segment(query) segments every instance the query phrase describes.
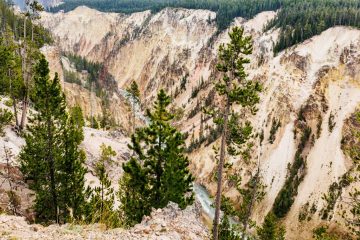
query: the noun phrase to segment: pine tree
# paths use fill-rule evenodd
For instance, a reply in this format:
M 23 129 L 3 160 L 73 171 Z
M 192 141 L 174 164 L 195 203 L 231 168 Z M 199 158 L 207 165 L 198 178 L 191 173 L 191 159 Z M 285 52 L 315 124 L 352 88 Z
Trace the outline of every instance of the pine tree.
M 85 188 L 84 186 L 85 182 L 84 178 L 86 171 L 84 165 L 86 157 L 85 152 L 81 149 L 79 147 L 84 138 L 83 129 L 84 125 L 84 121 L 81 108 L 78 106 L 71 108 L 66 127 L 63 133 L 63 146 L 64 150 L 63 157 L 60 161 L 59 166 L 59 180 L 61 183 L 59 191 L 59 197 L 63 205 L 59 209 L 63 209 L 61 219 L 64 222 L 74 219 L 79 220 L 84 212 L 85 200 L 84 196 Z
M 265 219 L 263 225 L 257 229 L 257 234 L 259 238 L 259 240 L 285 240 L 285 229 L 277 223 L 277 219 L 275 215 L 271 212 L 265 217 Z
M 33 20 L 40 19 L 39 12 L 43 11 L 43 8 L 40 3 L 36 0 L 25 0 L 26 7 L 26 11 L 24 13 L 24 24 L 23 28 L 24 32 L 23 40 L 22 55 L 22 70 L 24 85 L 24 91 L 22 113 L 20 125 L 20 129 L 24 129 L 26 124 L 28 108 L 29 107 L 30 87 L 30 83 L 32 79 L 33 73 L 32 65 L 35 63 L 38 58 L 38 49 L 35 48 L 37 44 L 34 40 L 34 24 L 35 23 L 31 22 L 31 42 L 28 42 L 27 37 L 27 19 Z
M 235 229 L 235 226 L 230 224 L 229 217 L 235 215 L 235 210 L 231 203 L 230 198 L 228 198 L 224 196 L 222 196 L 221 206 L 221 210 L 223 214 L 219 227 L 219 240 L 241 240 L 241 236 L 239 234 Z
M 239 148 L 251 138 L 252 127 L 249 122 L 242 124 L 238 115 L 233 112 L 233 107 L 236 103 L 249 112 L 254 114 L 256 111 L 255 105 L 259 102 L 258 92 L 262 91 L 259 83 L 247 80 L 244 65 L 251 61 L 244 56 L 252 54 L 252 41 L 250 36 L 244 36 L 244 28 L 235 27 L 229 32 L 230 43 L 220 45 L 219 50 L 217 69 L 222 75 L 222 79 L 217 82 L 215 86 L 219 95 L 223 97 L 224 104 L 220 109 L 212 112 L 216 124 L 222 127 L 221 141 L 219 153 L 219 158 L 217 174 L 217 191 L 215 203 L 215 214 L 213 230 L 213 239 L 218 240 L 218 227 L 219 223 L 222 189 L 223 170 L 225 162 L 226 153 L 233 155 L 239 154 Z
M 16 54 L 17 46 L 14 41 L 13 37 L 13 33 L 7 28 L 5 33 L 1 39 L 0 37 L 0 93 L 9 95 L 12 100 L 14 116 L 17 128 L 19 124 L 17 113 L 17 101 L 22 99 L 24 87 L 23 82 L 21 76 L 21 61 L 20 57 Z
M 171 201 L 177 203 L 183 208 L 192 203 L 193 201 L 192 184 L 193 178 L 188 169 L 189 161 L 184 155 L 184 141 L 182 135 L 173 127 L 170 124 L 174 117 L 167 109 L 170 103 L 170 98 L 161 90 L 154 105 L 154 111 L 146 111 L 150 121 L 149 126 L 141 129 L 137 129 L 135 134 L 132 137 L 132 145 L 130 147 L 136 154 L 131 158 L 129 162 L 123 165 L 124 172 L 124 176 L 120 182 L 121 188 L 119 194 L 122 208 L 122 212 L 130 225 L 140 221 L 143 215 L 147 215 L 151 212 L 151 207 L 158 208 L 163 208 Z
M 83 166 L 85 159 L 85 155 L 83 151 L 79 149 L 79 145 L 83 139 L 82 127 L 84 123 L 82 117 L 81 111 L 77 108 L 73 109 L 68 117 L 66 110 L 65 96 L 61 90 L 58 76 L 56 73 L 53 80 L 50 80 L 48 64 L 43 55 L 35 69 L 34 83 L 35 81 L 34 91 L 31 97 L 35 111 L 31 117 L 25 136 L 26 145 L 23 148 L 20 154 L 20 168 L 26 180 L 28 180 L 30 189 L 34 191 L 36 196 L 34 206 L 37 222 L 54 222 L 58 223 L 68 221 L 70 218 L 79 219 L 83 212 L 84 198 L 84 178 L 85 170 Z
M 135 110 L 136 105 L 140 105 L 140 91 L 136 82 L 134 80 L 128 88 L 127 87 L 127 92 L 128 92 L 130 96 L 130 100 L 132 105 L 132 122 L 130 122 L 130 126 L 133 126 L 132 132 L 134 135 L 136 127 L 135 121 L 136 113 L 136 108 Z
M 112 157 L 116 156 L 116 154 L 111 147 L 103 144 L 101 146 L 101 154 L 100 158 L 96 164 L 94 171 L 96 176 L 99 180 L 99 186 L 96 186 L 92 192 L 90 197 L 88 221 L 93 223 L 95 222 L 104 224 L 108 227 L 116 227 L 120 225 L 119 217 L 118 213 L 114 209 L 115 197 L 115 193 L 110 180 L 105 166 L 112 161 Z
M 59 79 L 57 73 L 52 81 L 49 78 L 49 70 L 47 62 L 43 56 L 36 67 L 34 95 L 33 93 L 32 98 L 36 112 L 30 119 L 31 124 L 28 128 L 28 132 L 25 136 L 26 144 L 20 153 L 21 165 L 21 170 L 27 180 L 32 180 L 29 184 L 30 189 L 35 191 L 36 196 L 34 209 L 36 213 L 36 219 L 39 221 L 47 221 L 52 220 L 59 223 L 59 174 L 57 167 L 63 156 L 61 149 L 62 144 L 62 137 L 66 122 L 65 98 L 60 88 Z
M 219 240 L 241 240 L 241 238 L 234 230 L 230 223 L 229 219 L 227 215 L 224 215 L 219 226 Z
M 124 225 L 128 226 L 132 226 L 142 221 L 143 216 L 150 215 L 151 211 L 151 200 L 150 202 L 151 191 L 149 186 L 147 182 L 147 171 L 142 166 L 140 162 L 133 156 L 127 163 L 123 165 L 124 173 L 122 177 L 119 182 L 119 190 L 118 195 L 121 203 L 120 208 L 120 213 L 122 217 Z

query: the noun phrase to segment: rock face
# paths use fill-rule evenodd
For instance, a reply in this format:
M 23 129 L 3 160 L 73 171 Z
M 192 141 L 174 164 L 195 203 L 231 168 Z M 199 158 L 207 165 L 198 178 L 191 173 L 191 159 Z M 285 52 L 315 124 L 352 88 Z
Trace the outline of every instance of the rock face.
M 293 164 L 300 140 L 299 129 L 311 128 L 310 139 L 302 153 L 306 163 L 297 173 L 302 176 L 292 207 L 283 221 L 287 229 L 287 239 L 311 239 L 312 229 L 322 223 L 326 224 L 338 222 L 340 228 L 345 229 L 339 208 L 341 201 L 341 196 L 333 207 L 334 214 L 332 218 L 325 221 L 321 218 L 321 211 L 328 205 L 322 196 L 328 193 L 329 186 L 350 170 L 353 163 L 341 150 L 342 131 L 344 122 L 355 110 L 360 103 L 360 30 L 347 27 L 334 27 L 300 44 L 274 55 L 272 50 L 280 32 L 276 28 L 263 33 L 263 28 L 267 22 L 276 16 L 276 12 L 264 12 L 247 21 L 241 18 L 234 19 L 233 25 L 244 27 L 247 33 L 253 35 L 254 49 L 248 69 L 249 79 L 259 80 L 264 86 L 256 116 L 249 116 L 257 133 L 263 133 L 264 139 L 261 145 L 254 139 L 254 146 L 248 149 L 252 156 L 246 162 L 243 158 L 229 159 L 233 164 L 233 170 L 229 174 L 241 174 L 244 184 L 253 175 L 259 162 L 263 184 L 266 185 L 266 194 L 263 200 L 254 207 L 253 219 L 260 223 L 272 207 L 277 196 L 289 175 L 288 166 Z M 103 13 L 84 7 L 80 7 L 71 12 L 54 14 L 44 13 L 41 22 L 51 30 L 58 41 L 58 47 L 63 51 L 70 51 L 94 61 L 103 62 L 115 77 L 120 88 L 124 88 L 134 79 L 140 86 L 144 104 L 147 108 L 158 90 L 164 88 L 173 95 L 175 107 L 184 108 L 184 117 L 175 124 L 190 136 L 199 137 L 201 121 L 200 111 L 195 111 L 199 103 L 208 99 L 211 94 L 211 81 L 217 77 L 214 67 L 218 45 L 229 40 L 226 31 L 216 35 L 215 13 L 203 10 L 165 9 L 153 16 L 149 11 L 128 15 L 109 13 Z M 189 155 L 192 162 L 191 168 L 198 182 L 202 184 L 214 195 L 217 186 L 212 178 L 216 161 L 212 149 L 213 143 L 207 146 L 203 145 Z M 237 204 L 239 195 L 229 180 L 224 181 L 226 195 Z M 299 216 L 304 206 L 316 204 L 317 208 L 306 221 L 299 221 Z M 280 122 L 276 132 L 271 131 L 274 122 Z M 203 125 L 212 126 L 211 120 L 205 120 Z M 217 104 L 219 100 L 215 97 L 209 98 Z M 210 134 L 209 128 L 205 128 L 204 135 Z M 304 118 L 299 118 L 299 112 L 304 112 Z M 180 87 L 184 78 L 185 88 Z M 113 108 L 125 109 L 120 105 Z M 127 110 L 118 110 L 124 114 Z M 194 94 L 194 88 L 199 91 Z
M 200 217 L 200 209 L 196 204 L 183 210 L 179 209 L 176 204 L 170 203 L 166 208 L 152 211 L 151 216 L 144 218 L 142 222 L 129 230 L 119 229 L 106 230 L 103 225 L 74 225 L 68 224 L 60 226 L 54 225 L 46 227 L 39 225 L 31 225 L 26 222 L 24 218 L 4 215 L 0 215 L 0 225 L 1 239 L 25 239 L 32 240 L 39 239 L 46 240 L 61 239 L 66 240 L 95 239 L 150 240 L 200 240 L 209 239 L 209 232 L 205 226 L 201 223 Z

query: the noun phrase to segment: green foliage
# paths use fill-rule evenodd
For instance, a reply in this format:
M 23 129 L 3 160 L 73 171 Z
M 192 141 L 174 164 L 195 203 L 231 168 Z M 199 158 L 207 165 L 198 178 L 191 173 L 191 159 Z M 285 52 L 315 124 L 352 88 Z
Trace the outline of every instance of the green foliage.
M 302 206 L 299 212 L 299 217 L 298 215 L 299 222 L 305 221 L 310 221 L 312 217 L 312 215 L 316 213 L 317 209 L 316 203 L 314 202 L 310 208 L 310 202 L 308 202 Z
M 3 94 L 11 96 L 11 98 L 20 99 L 23 97 L 24 86 L 22 77 L 21 68 L 21 59 L 17 52 L 19 51 L 19 47 L 14 40 L 12 35 L 13 34 L 8 27 L 2 36 L 0 34 L 0 94 Z
M 256 105 L 260 99 L 258 94 L 261 90 L 261 86 L 258 82 L 252 81 L 247 79 L 247 75 L 245 71 L 245 65 L 250 63 L 250 60 L 246 57 L 252 53 L 252 41 L 251 36 L 244 36 L 244 28 L 234 27 L 229 33 L 230 43 L 219 45 L 218 61 L 216 68 L 221 74 L 222 78 L 214 83 L 218 96 L 222 96 L 225 103 L 218 109 L 205 110 L 212 115 L 214 123 L 222 128 L 222 140 L 219 152 L 215 147 L 215 154 L 219 156 L 218 169 L 216 176 L 219 185 L 221 187 L 223 168 L 229 165 L 226 162 L 226 154 L 234 156 L 241 154 L 244 158 L 246 154 L 247 150 L 243 151 L 244 146 L 252 137 L 252 127 L 249 121 L 242 122 L 239 115 L 232 109 L 236 105 L 240 105 L 242 111 L 254 114 L 257 112 Z M 221 204 L 221 189 L 217 189 L 213 235 L 214 239 L 217 239 L 219 231 L 218 227 L 219 219 L 219 211 Z
M 140 91 L 138 86 L 136 82 L 134 80 L 127 89 L 127 91 L 130 95 L 133 101 L 138 104 L 140 103 Z
M 76 220 L 80 220 L 81 216 L 84 212 L 85 204 L 84 189 L 85 181 L 84 179 L 86 171 L 84 166 L 86 158 L 85 152 L 78 147 L 84 139 L 83 129 L 84 125 L 84 121 L 82 111 L 79 106 L 71 108 L 68 115 L 62 138 L 63 144 L 63 156 L 60 162 L 58 172 L 59 170 L 59 178 L 61 182 L 61 185 L 59 189 L 59 201 L 65 205 L 60 208 L 65 209 L 71 209 L 71 212 L 64 211 L 62 217 L 67 221 Z
M 244 224 L 248 221 L 250 220 L 251 210 L 255 203 L 259 202 L 264 199 L 265 193 L 265 186 L 262 184 L 261 179 L 260 173 L 258 170 L 245 185 L 244 187 L 240 187 L 240 185 L 237 186 L 237 190 L 238 190 L 241 196 L 242 200 L 237 212 L 238 219 Z
M 82 84 L 80 79 L 77 75 L 77 73 L 72 71 L 68 71 L 64 69 L 63 72 L 64 81 L 70 83 L 74 83 L 80 85 Z
M 335 204 L 337 199 L 342 193 L 342 188 L 347 186 L 348 184 L 352 184 L 352 186 L 355 186 L 351 191 L 347 197 L 347 204 L 345 203 L 348 208 L 343 211 L 342 215 L 343 219 L 347 222 L 347 226 L 351 233 L 355 235 L 359 238 L 360 236 L 359 224 L 360 220 L 360 192 L 356 184 L 359 180 L 359 176 L 358 174 L 360 167 L 359 165 L 360 161 L 360 112 L 358 108 L 350 117 L 346 122 L 345 120 L 346 127 L 344 127 L 343 138 L 341 142 L 341 148 L 346 155 L 351 159 L 353 163 L 353 167 L 342 177 L 338 183 L 334 182 L 328 192 L 324 197 L 326 201 L 327 206 L 324 207 L 324 211 L 329 208 L 329 216 L 331 216 L 333 209 L 331 206 L 334 198 Z M 344 206 L 343 201 L 339 203 L 340 207 Z
M 9 199 L 9 206 L 10 210 L 13 215 L 17 215 L 21 206 L 21 199 L 19 195 L 14 191 L 12 190 L 10 190 L 6 192 Z
M 136 108 L 135 110 L 136 105 L 140 105 L 140 91 L 138 86 L 136 82 L 134 80 L 127 89 L 127 93 L 129 94 L 132 110 L 132 119 L 129 119 L 129 125 L 132 126 L 133 126 L 132 133 L 134 133 L 136 128 Z
M 265 217 L 265 218 L 264 222 L 262 226 L 257 228 L 257 233 L 259 240 L 285 240 L 285 228 L 279 225 L 279 224 L 275 215 L 271 212 Z
M 175 118 L 167 109 L 170 103 L 170 98 L 161 90 L 154 105 L 153 111 L 148 110 L 147 114 L 150 120 L 149 126 L 144 128 L 138 129 L 132 137 L 132 143 L 129 147 L 133 150 L 135 154 L 127 163 L 123 165 L 124 175 L 119 184 L 120 188 L 119 194 L 121 205 L 121 211 L 124 216 L 126 224 L 131 226 L 141 221 L 143 216 L 150 214 L 151 208 L 163 208 L 171 201 L 177 203 L 183 208 L 192 203 L 194 199 L 192 189 L 192 184 L 193 178 L 188 169 L 189 163 L 188 159 L 184 154 L 184 140 L 181 133 L 171 126 L 171 121 Z
M 101 223 L 105 224 L 109 228 L 119 227 L 121 222 L 120 223 L 119 213 L 114 209 L 115 197 L 115 193 L 110 180 L 108 174 L 106 170 L 106 165 L 109 165 L 116 154 L 111 147 L 103 144 L 101 146 L 101 155 L 95 166 L 94 172 L 96 177 L 99 179 L 100 184 L 94 188 L 90 195 L 90 201 L 88 205 L 87 221 L 91 223 Z
M 11 113 L 9 110 L 0 108 L 0 136 L 4 134 L 3 130 L 6 125 L 10 124 L 11 121 L 13 117 L 12 111 Z
M 117 84 L 113 76 L 108 72 L 107 68 L 103 64 L 96 62 L 89 61 L 85 58 L 71 53 L 66 53 L 64 54 L 74 66 L 78 73 L 67 72 L 65 69 L 64 74 L 65 81 L 72 83 L 80 84 L 82 82 L 78 79 L 77 74 L 81 73 L 87 74 L 87 81 L 84 87 L 89 90 L 95 91 L 97 96 L 101 96 L 102 90 L 112 91 L 117 88 Z M 94 89 L 91 88 L 92 84 L 95 84 Z
M 342 25 L 360 27 L 360 21 L 358 17 L 360 13 L 360 2 L 352 0 L 344 0 L 340 1 L 336 0 L 300 0 L 296 1 L 290 0 L 255 0 L 251 1 L 245 0 L 120 0 L 116 1 L 110 0 L 66 0 L 65 3 L 51 9 L 51 11 L 57 11 L 61 9 L 69 11 L 81 5 L 85 5 L 103 11 L 130 13 L 141 11 L 150 10 L 155 13 L 166 7 L 197 9 L 208 9 L 217 13 L 216 21 L 219 32 L 228 27 L 235 17 L 251 18 L 262 11 L 274 11 L 279 10 L 277 17 L 269 23 L 266 29 L 277 27 L 281 29 L 279 41 L 276 43 L 274 51 L 276 53 L 316 35 L 329 28 L 338 25 Z M 211 19 L 207 22 L 211 25 Z
M 281 123 L 280 120 L 276 120 L 275 117 L 272 122 L 272 124 L 269 137 L 269 143 L 273 144 L 275 140 L 276 136 L 276 132 L 278 131 L 279 127 L 281 127 Z
M 335 205 L 338 199 L 341 195 L 344 188 L 350 185 L 351 181 L 351 176 L 347 173 L 345 173 L 340 179 L 337 183 L 337 181 L 332 183 L 329 187 L 328 192 L 327 194 L 323 194 L 322 199 L 326 201 L 325 202 L 324 207 L 320 210 L 321 218 L 324 220 L 331 220 L 333 216 L 333 211 L 335 207 Z
M 315 240 L 337 240 L 340 239 L 335 236 L 328 233 L 328 227 L 324 226 L 320 226 L 320 227 L 314 229 L 313 232 L 313 236 Z
M 23 37 L 24 27 L 24 19 L 21 15 L 16 13 L 10 8 L 9 1 L 4 0 L 0 0 L 0 25 L 9 27 L 14 36 L 16 41 L 21 37 Z M 34 28 L 34 42 L 36 48 L 40 48 L 46 44 L 52 43 L 52 39 L 50 33 L 44 28 L 40 25 L 33 24 L 28 18 L 26 28 L 27 32 L 30 33 L 32 28 Z M 31 34 L 26 37 L 29 42 L 31 39 Z
M 186 74 L 183 78 L 182 76 L 180 87 L 181 91 L 185 91 L 186 89 L 186 85 L 188 80 L 188 76 L 190 75 Z
M 90 127 L 95 129 L 99 129 L 100 126 L 98 121 L 97 120 L 94 116 L 91 116 L 89 122 L 90 120 Z
M 71 110 L 70 118 L 66 112 L 65 97 L 61 90 L 58 75 L 56 74 L 53 80 L 50 80 L 48 64 L 43 56 L 36 66 L 36 70 L 34 78 L 35 85 L 31 99 L 34 104 L 35 111 L 31 117 L 25 136 L 26 145 L 23 148 L 19 156 L 20 160 L 20 167 L 25 179 L 29 184 L 29 188 L 35 192 L 34 208 L 37 222 L 67 222 L 70 218 L 77 219 L 81 217 L 84 200 L 83 194 L 84 190 L 84 178 L 85 170 L 82 166 L 85 159 L 85 155 L 78 147 L 83 138 L 81 114 L 78 109 Z
M 303 169 L 305 166 L 305 162 L 302 153 L 306 145 L 310 138 L 311 132 L 311 128 L 306 127 L 301 137 L 300 142 L 298 146 L 298 149 L 295 155 L 295 159 L 289 170 L 289 173 L 286 180 L 284 185 L 278 194 L 273 205 L 273 211 L 276 216 L 280 218 L 286 215 L 290 209 L 294 201 L 294 199 L 297 194 L 297 189 L 303 178 L 304 173 Z
M 204 82 L 204 80 L 202 77 L 201 79 L 198 83 L 194 88 L 192 88 L 191 98 L 196 98 L 201 89 L 205 88 L 209 83 L 210 82 Z
M 192 139 L 192 140 L 186 150 L 186 152 L 192 152 L 197 149 L 203 144 L 205 144 L 205 146 L 208 146 L 214 142 L 221 136 L 222 130 L 222 126 L 220 125 L 216 125 L 213 127 L 209 127 L 209 129 L 208 133 L 204 136 L 203 136 L 198 139 Z
M 224 215 L 219 226 L 219 240 L 239 240 L 243 239 L 241 237 L 231 225 L 229 221 L 229 217 L 226 215 Z
M 188 119 L 190 119 L 194 117 L 200 112 L 201 112 L 202 108 L 199 100 L 198 99 L 194 108 L 190 110 L 188 117 Z
M 230 0 L 169 0 L 120 0 L 116 1 L 108 0 L 68 0 L 63 4 L 49 10 L 54 12 L 62 9 L 66 11 L 69 11 L 81 5 L 85 5 L 103 11 L 117 12 L 130 13 L 148 10 L 151 10 L 156 13 L 166 7 L 197 9 L 208 9 L 217 12 L 217 17 L 216 21 L 219 29 L 222 30 L 229 26 L 235 17 L 241 16 L 249 18 L 260 12 L 279 9 L 281 5 L 282 0 L 273 0 L 269 1 L 263 0 L 255 0 L 250 2 L 246 0 L 228 1 Z
M 328 124 L 329 132 L 332 132 L 336 124 L 336 122 L 334 120 L 334 115 L 331 113 L 330 113 L 328 121 Z
M 270 22 L 266 29 L 277 27 L 281 28 L 281 31 L 279 39 L 274 49 L 275 53 L 301 42 L 314 36 L 329 28 L 340 25 L 360 27 L 360 21 L 358 17 L 360 13 L 360 5 L 359 1 L 347 0 L 337 1 L 339 0 L 314 0 L 310 1 L 306 0 L 295 1 L 289 0 L 282 0 L 283 5 L 276 18 Z

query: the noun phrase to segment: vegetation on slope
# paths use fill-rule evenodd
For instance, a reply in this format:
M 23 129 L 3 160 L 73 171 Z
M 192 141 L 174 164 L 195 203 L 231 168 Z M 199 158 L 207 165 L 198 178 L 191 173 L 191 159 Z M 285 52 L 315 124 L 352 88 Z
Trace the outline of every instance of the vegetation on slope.
M 8 27 L 11 31 L 15 40 L 19 40 L 23 36 L 24 28 L 24 17 L 18 14 L 15 14 L 13 10 L 10 7 L 9 1 L 5 0 L 0 0 L 0 19 L 1 33 Z M 34 29 L 34 42 L 37 48 L 43 47 L 43 45 L 52 41 L 51 37 L 48 31 L 40 25 L 33 24 L 32 22 L 28 20 L 26 26 L 26 32 L 31 33 L 32 26 Z M 29 42 L 31 39 L 31 34 L 28 34 L 26 37 Z
M 90 61 L 83 57 L 70 53 L 63 53 L 68 58 L 70 62 L 75 68 L 77 72 L 81 73 L 85 72 L 87 76 L 86 82 L 84 87 L 89 90 L 91 90 L 91 85 L 94 84 L 94 89 L 92 89 L 96 94 L 97 96 L 101 96 L 103 94 L 102 92 L 107 90 L 111 92 L 116 89 L 117 85 L 116 81 L 112 75 L 108 71 L 105 65 L 98 62 L 94 62 Z M 75 83 L 81 85 L 81 81 L 76 73 L 69 71 L 64 70 L 64 79 L 66 82 Z
M 42 9 L 37 1 L 28 2 L 28 8 L 24 15 L 15 14 L 8 1 L 0 0 L 0 88 L 0 94 L 7 95 L 11 98 L 16 124 L 16 128 L 24 129 L 26 124 L 26 118 L 29 102 L 29 97 L 31 93 L 31 88 L 33 81 L 33 77 L 35 70 L 34 66 L 41 56 L 39 49 L 46 43 L 50 43 L 51 39 L 49 34 L 43 27 L 33 24 L 33 21 L 39 18 L 39 13 Z M 21 118 L 19 122 L 17 103 L 22 101 Z
M 302 0 L 298 1 L 288 0 L 256 0 L 252 1 L 244 0 L 116 0 L 65 0 L 65 3 L 49 10 L 55 12 L 60 10 L 69 11 L 77 7 L 83 5 L 103 11 L 129 13 L 150 10 L 155 13 L 167 7 L 195 9 L 207 9 L 217 13 L 217 17 L 216 21 L 219 31 L 226 29 L 235 17 L 239 17 L 250 18 L 263 11 L 275 11 L 280 9 L 278 17 L 269 23 L 266 29 L 277 27 L 281 28 L 281 33 L 280 38 L 274 49 L 275 53 L 280 51 L 320 33 L 329 28 L 338 25 L 342 25 L 360 27 L 360 2 L 355 0 Z

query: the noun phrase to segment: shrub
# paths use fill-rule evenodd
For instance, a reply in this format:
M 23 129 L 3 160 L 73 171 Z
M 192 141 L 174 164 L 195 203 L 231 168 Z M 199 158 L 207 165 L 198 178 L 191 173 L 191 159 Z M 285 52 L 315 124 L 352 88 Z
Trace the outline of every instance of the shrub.
M 10 111 L 6 109 L 1 109 L 0 107 L 0 135 L 3 135 L 4 133 L 3 131 L 5 126 L 9 124 L 10 124 L 11 121 L 13 117 L 12 111 L 11 113 Z

